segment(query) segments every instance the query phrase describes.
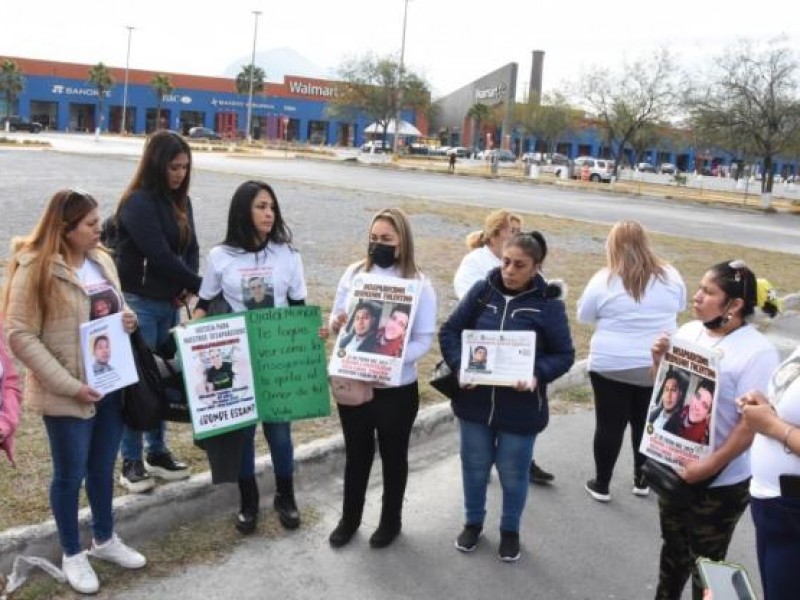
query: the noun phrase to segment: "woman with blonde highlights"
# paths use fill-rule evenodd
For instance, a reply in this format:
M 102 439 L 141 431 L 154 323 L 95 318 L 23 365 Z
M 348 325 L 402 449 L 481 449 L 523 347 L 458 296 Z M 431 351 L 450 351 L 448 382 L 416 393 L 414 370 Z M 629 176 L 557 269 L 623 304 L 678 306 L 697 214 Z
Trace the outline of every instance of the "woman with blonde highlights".
M 653 389 L 650 348 L 657 335 L 677 329 L 677 313 L 685 309 L 686 289 L 680 273 L 652 252 L 646 230 L 636 221 L 620 221 L 613 226 L 606 241 L 607 264 L 592 277 L 578 302 L 577 318 L 581 323 L 595 323 L 595 331 L 591 339 L 588 366 L 595 399 L 596 428 L 594 438 L 595 477 L 586 483 L 585 489 L 595 501 L 608 502 L 611 498 L 609 488 L 615 464 L 622 446 L 625 429 L 630 425 L 634 461 L 633 494 L 647 496 L 650 489 L 640 471 L 645 458 L 638 450 L 646 421 L 649 402 Z

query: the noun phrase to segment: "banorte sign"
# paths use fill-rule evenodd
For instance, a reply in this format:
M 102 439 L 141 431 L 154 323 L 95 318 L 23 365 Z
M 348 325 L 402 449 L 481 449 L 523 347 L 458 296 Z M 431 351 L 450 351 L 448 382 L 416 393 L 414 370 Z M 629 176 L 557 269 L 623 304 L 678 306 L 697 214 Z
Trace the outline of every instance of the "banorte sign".
M 507 85 L 501 82 L 492 87 L 475 90 L 475 96 L 476 100 L 484 100 L 489 99 L 502 100 L 506 95 L 507 89 Z

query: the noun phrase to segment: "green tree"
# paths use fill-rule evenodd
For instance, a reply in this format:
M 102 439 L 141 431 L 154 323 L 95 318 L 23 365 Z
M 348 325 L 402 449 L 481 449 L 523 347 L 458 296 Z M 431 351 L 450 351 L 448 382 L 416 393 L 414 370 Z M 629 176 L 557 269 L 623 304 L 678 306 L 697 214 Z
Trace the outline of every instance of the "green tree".
M 763 166 L 762 193 L 768 206 L 774 179 L 773 167 L 775 157 L 784 152 L 792 152 L 796 140 L 800 133 L 800 103 L 798 77 L 798 60 L 795 53 L 778 39 L 759 46 L 745 40 L 730 48 L 714 63 L 716 72 L 709 84 L 697 85 L 686 97 L 691 125 L 703 131 L 721 131 L 729 138 L 739 140 L 743 148 L 751 148 L 760 159 Z
M 624 150 L 636 133 L 650 124 L 664 123 L 675 109 L 678 98 L 676 68 L 668 51 L 663 48 L 653 60 L 641 59 L 623 65 L 620 73 L 613 75 L 608 69 L 596 68 L 582 81 L 580 93 L 596 116 L 604 130 L 615 160 L 615 176 L 620 165 Z
M 572 131 L 575 120 L 575 111 L 567 102 L 566 95 L 562 92 L 557 91 L 543 95 L 542 102 L 538 102 L 534 99 L 515 105 L 515 120 L 518 128 L 526 135 L 534 135 L 544 148 L 546 152 L 550 154 L 556 151 L 558 142 L 565 137 Z
M 369 54 L 363 57 L 346 61 L 338 69 L 339 82 L 336 95 L 331 101 L 330 114 L 342 116 L 347 115 L 355 116 L 352 111 L 362 112 L 383 130 L 382 139 L 386 142 L 388 125 L 397 112 L 398 99 L 402 87 L 402 102 L 404 107 L 409 107 L 424 112 L 431 110 L 429 84 L 420 76 L 404 68 L 401 79 L 399 62 L 392 57 L 376 57 Z
M 17 63 L 9 59 L 5 59 L 0 70 L 0 92 L 5 96 L 6 106 L 5 117 L 9 118 L 11 109 L 17 98 L 24 88 L 25 78 Z
M 235 85 L 237 93 L 244 95 L 249 95 L 250 76 L 251 70 L 253 75 L 253 93 L 260 93 L 264 91 L 265 87 L 266 73 L 262 68 L 257 66 L 256 65 L 243 65 L 235 80 Z
M 493 115 L 491 108 L 488 105 L 480 103 L 474 103 L 469 109 L 466 116 L 472 120 L 473 126 L 473 147 L 477 148 L 480 147 L 481 129 L 482 125 L 486 123 L 492 119 Z
M 97 113 L 96 134 L 101 131 L 104 118 L 103 105 L 106 95 L 114 85 L 114 80 L 109 69 L 102 61 L 89 69 L 88 76 L 88 81 L 95 89 L 97 93 Z
M 164 97 L 170 94 L 174 91 L 174 87 L 169 76 L 164 74 L 156 74 L 151 81 L 150 84 L 156 95 L 157 100 L 156 129 L 160 129 L 161 117 L 161 108 Z

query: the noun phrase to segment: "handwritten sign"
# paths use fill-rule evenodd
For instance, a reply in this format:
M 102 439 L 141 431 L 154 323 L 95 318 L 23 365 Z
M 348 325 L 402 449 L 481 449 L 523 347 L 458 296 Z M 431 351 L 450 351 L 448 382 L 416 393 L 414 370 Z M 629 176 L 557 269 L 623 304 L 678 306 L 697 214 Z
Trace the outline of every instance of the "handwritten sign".
M 326 416 L 330 413 L 324 346 L 317 333 L 321 322 L 321 312 L 318 306 L 263 309 L 206 318 L 189 324 L 174 331 L 180 354 L 195 438 L 201 439 L 243 427 L 260 421 L 281 422 Z

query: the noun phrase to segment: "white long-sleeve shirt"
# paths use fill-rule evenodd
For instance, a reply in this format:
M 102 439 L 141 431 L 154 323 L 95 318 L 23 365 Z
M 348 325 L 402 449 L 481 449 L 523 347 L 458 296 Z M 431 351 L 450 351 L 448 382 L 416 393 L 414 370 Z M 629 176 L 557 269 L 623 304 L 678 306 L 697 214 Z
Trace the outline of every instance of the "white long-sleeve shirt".
M 501 259 L 496 256 L 488 246 L 482 246 L 471 251 L 464 256 L 455 274 L 453 283 L 456 296 L 459 300 L 468 292 L 475 283 L 484 279 L 489 271 L 502 264 Z

